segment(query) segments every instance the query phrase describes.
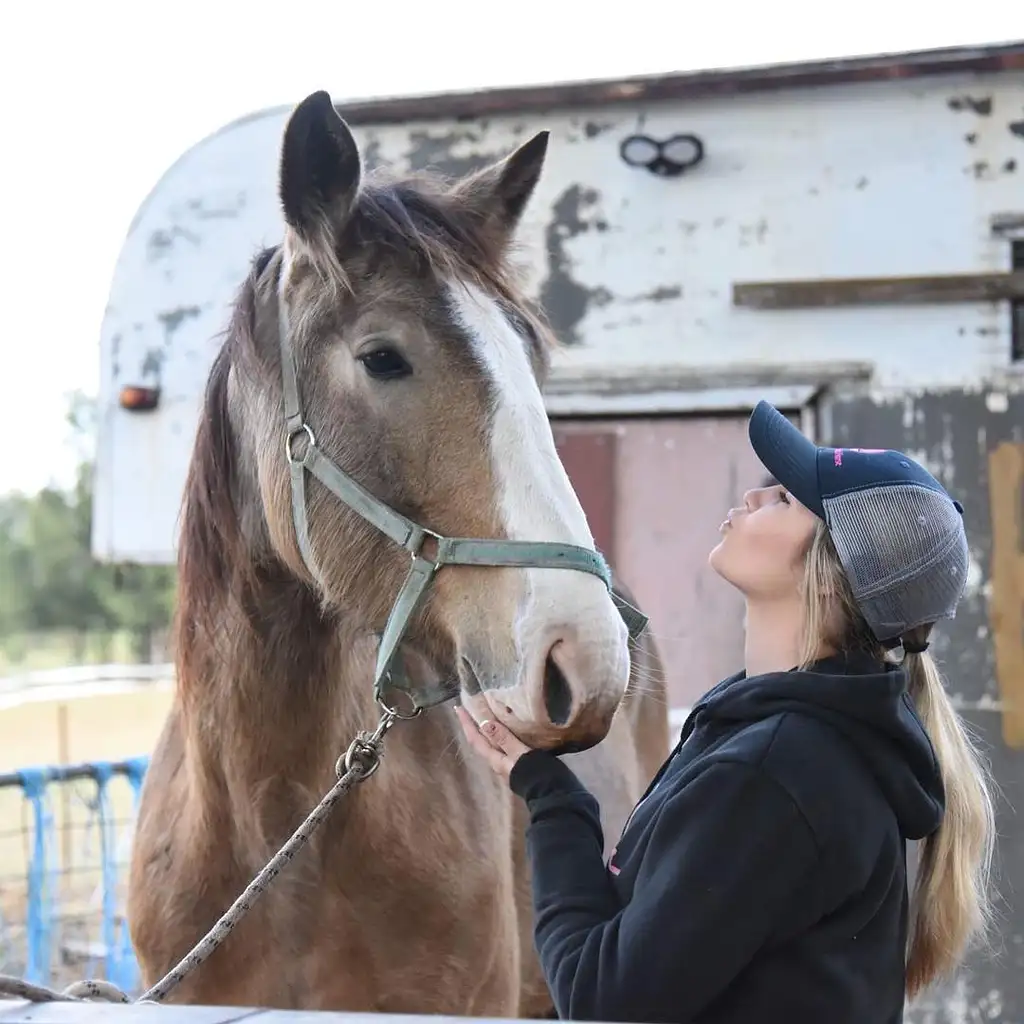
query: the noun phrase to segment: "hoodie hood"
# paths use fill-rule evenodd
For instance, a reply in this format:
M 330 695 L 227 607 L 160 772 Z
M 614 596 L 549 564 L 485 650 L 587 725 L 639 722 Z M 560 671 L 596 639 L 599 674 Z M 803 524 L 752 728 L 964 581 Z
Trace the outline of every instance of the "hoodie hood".
M 908 694 L 906 672 L 899 666 L 882 663 L 868 655 L 850 654 L 823 659 L 806 670 L 763 674 L 748 678 L 742 673 L 724 680 L 696 704 L 684 730 L 683 741 L 697 723 L 753 721 L 788 712 L 820 719 L 842 734 L 864 760 L 895 813 L 904 836 L 915 841 L 931 834 L 941 822 L 945 807 L 944 787 L 935 751 Z

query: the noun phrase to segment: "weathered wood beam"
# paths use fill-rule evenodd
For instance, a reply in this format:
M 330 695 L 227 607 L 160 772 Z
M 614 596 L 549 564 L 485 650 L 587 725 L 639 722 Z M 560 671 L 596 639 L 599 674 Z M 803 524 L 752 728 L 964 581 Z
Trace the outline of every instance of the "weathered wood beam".
M 988 473 L 992 536 L 990 567 L 991 596 L 988 604 L 997 682 L 1002 709 L 1002 732 L 1005 745 L 1013 750 L 1024 750 L 1024 638 L 1021 627 L 1024 616 L 1024 506 L 1021 499 L 1024 494 L 1024 444 L 1003 442 L 988 455 Z
M 771 363 L 749 360 L 733 364 L 702 366 L 698 365 L 608 368 L 582 370 L 576 367 L 554 366 L 544 389 L 545 396 L 580 395 L 614 396 L 668 391 L 697 392 L 712 389 L 790 387 L 804 385 L 821 386 L 848 381 L 869 379 L 873 372 L 873 363 L 861 360 L 813 363 Z
M 502 1019 L 388 1014 L 269 1010 L 242 1008 L 148 1004 L 114 1005 L 108 1003 L 58 1002 L 43 1004 L 0 1000 L 0 1024 L 240 1024 L 337 1024 L 510 1024 L 509 1020 Z
M 990 227 L 993 235 L 1013 235 L 1024 231 L 1024 212 L 1015 211 L 1013 212 L 1002 212 L 993 214 L 990 218 Z
M 859 278 L 748 282 L 733 283 L 733 305 L 742 308 L 768 310 L 796 309 L 874 305 L 898 305 L 989 302 L 1024 299 L 1024 271 L 872 278 Z

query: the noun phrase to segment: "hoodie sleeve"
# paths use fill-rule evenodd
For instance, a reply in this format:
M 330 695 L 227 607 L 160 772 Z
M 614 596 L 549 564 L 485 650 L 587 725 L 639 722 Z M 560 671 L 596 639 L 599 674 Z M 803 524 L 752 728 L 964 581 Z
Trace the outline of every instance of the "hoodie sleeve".
M 562 1019 L 659 1022 L 691 1019 L 722 993 L 772 935 L 816 861 L 817 847 L 810 827 L 788 793 L 764 771 L 739 762 L 714 763 L 665 802 L 654 825 L 636 878 L 632 902 L 621 908 L 604 862 L 595 801 L 567 767 L 555 758 L 529 755 L 519 760 L 511 780 L 514 790 L 526 800 L 530 814 L 527 842 L 532 872 L 536 947 L 559 1015 Z

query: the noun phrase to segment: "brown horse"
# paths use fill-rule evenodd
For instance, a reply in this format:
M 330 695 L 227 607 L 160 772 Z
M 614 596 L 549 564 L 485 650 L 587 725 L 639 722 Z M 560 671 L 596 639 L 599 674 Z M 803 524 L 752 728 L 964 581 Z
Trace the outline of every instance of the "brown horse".
M 379 717 L 373 686 L 382 630 L 417 557 L 367 522 L 317 476 L 303 480 L 312 449 L 381 507 L 441 535 L 548 543 L 594 557 L 588 523 L 556 453 L 540 390 L 553 340 L 517 288 L 510 252 L 514 231 L 541 173 L 548 137 L 541 133 L 503 161 L 455 183 L 366 176 L 356 142 L 324 92 L 296 107 L 284 133 L 278 185 L 286 228 L 283 244 L 258 256 L 239 293 L 225 341 L 210 373 L 184 495 L 179 556 L 175 699 L 145 779 L 132 857 L 128 913 L 133 942 L 147 986 L 168 971 L 208 929 L 332 784 L 337 756 Z M 224 944 L 175 991 L 170 1001 L 291 1008 L 539 1017 L 552 1008 L 533 949 L 522 807 L 465 746 L 455 715 L 443 704 L 391 729 L 380 772 L 354 789 Z M 601 572 L 554 566 L 547 555 L 535 561 L 446 566 L 410 614 L 396 654 L 410 693 L 438 693 L 450 679 L 467 709 L 501 719 L 530 744 L 563 751 L 603 801 L 609 844 L 669 745 L 661 664 L 647 635 L 629 652 L 626 628 Z

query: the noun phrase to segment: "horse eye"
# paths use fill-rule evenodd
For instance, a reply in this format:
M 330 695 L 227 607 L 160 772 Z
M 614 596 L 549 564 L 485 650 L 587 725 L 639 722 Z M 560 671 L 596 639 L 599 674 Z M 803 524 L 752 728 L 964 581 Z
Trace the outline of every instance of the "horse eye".
M 376 379 L 383 380 L 396 379 L 410 375 L 412 371 L 409 365 L 402 355 L 392 348 L 379 348 L 361 355 L 358 358 L 370 376 Z

